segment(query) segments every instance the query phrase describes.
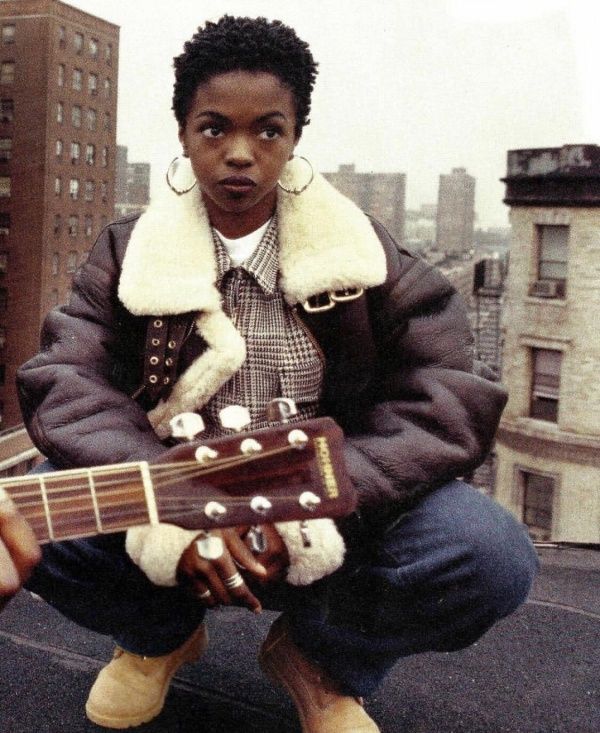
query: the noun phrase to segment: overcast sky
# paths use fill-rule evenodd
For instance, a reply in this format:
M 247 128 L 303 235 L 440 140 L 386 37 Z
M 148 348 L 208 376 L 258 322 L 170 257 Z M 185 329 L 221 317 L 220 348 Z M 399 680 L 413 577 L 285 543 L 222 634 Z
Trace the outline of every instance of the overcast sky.
M 114 0 L 70 0 L 73 5 L 121 26 L 117 140 L 129 148 L 129 161 L 150 161 L 155 186 L 171 159 L 180 152 L 171 106 L 172 60 L 199 24 L 224 14 L 276 17 L 291 25 L 309 43 L 320 68 L 313 99 L 312 124 L 305 130 L 298 152 L 310 158 L 319 170 L 335 170 L 340 163 L 355 163 L 359 171 L 401 171 L 407 174 L 407 207 L 436 201 L 439 175 L 461 165 L 477 178 L 476 206 L 479 226 L 506 225 L 506 207 L 502 204 L 503 186 L 498 180 L 504 173 L 507 149 L 558 146 L 568 143 L 597 143 L 600 136 L 600 101 L 598 95 L 600 4 L 595 0 L 318 0 L 145 0 L 141 4 Z

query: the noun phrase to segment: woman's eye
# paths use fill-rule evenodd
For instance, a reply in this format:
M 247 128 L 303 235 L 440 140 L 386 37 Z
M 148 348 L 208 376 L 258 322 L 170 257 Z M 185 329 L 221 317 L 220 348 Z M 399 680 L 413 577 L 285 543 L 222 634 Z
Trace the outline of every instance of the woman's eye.
M 260 138 L 270 140 L 274 140 L 280 136 L 280 131 L 276 128 L 267 128 L 262 131 L 259 136 Z
M 201 130 L 201 134 L 206 137 L 212 139 L 220 137 L 223 133 L 222 129 L 218 127 L 209 127 Z

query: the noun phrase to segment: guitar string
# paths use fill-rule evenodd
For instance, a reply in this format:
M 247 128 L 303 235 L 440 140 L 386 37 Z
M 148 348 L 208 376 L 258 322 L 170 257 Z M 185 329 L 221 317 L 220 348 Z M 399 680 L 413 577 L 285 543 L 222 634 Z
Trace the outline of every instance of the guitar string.
M 203 466 L 194 461 L 165 464 L 150 464 L 151 474 L 157 473 L 156 480 L 153 480 L 153 487 L 160 488 L 185 480 L 221 471 L 225 467 L 234 467 L 263 458 L 271 457 L 296 450 L 292 447 L 281 448 L 250 456 L 237 456 L 221 459 L 216 459 L 209 465 Z M 44 474 L 44 482 L 47 495 L 79 492 L 84 489 L 90 490 L 88 475 L 89 469 L 72 469 L 73 473 L 69 478 L 76 480 L 80 471 L 85 481 L 67 486 L 52 488 L 51 484 L 66 480 L 64 476 L 48 474 Z M 100 478 L 100 483 L 95 482 L 95 489 L 100 496 L 111 496 L 110 492 L 100 491 L 102 478 L 108 476 L 112 473 L 122 472 L 122 469 L 98 467 L 94 469 L 95 479 Z M 128 468 L 132 476 L 113 480 L 111 486 L 130 483 L 138 477 L 139 467 L 133 466 Z M 21 498 L 39 497 L 39 487 L 32 491 L 22 492 L 8 490 L 13 500 L 17 501 Z M 29 476 L 27 482 L 20 482 L 30 484 L 39 480 L 34 476 Z M 6 485 L 11 483 L 7 481 Z

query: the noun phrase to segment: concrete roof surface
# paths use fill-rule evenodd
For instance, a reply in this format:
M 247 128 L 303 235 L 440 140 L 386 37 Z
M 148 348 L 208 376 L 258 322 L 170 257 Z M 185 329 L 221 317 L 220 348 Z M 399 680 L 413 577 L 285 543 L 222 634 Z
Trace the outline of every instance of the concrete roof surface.
M 386 733 L 599 733 L 600 721 L 600 551 L 572 549 L 542 549 L 542 569 L 530 599 L 517 613 L 501 622 L 472 647 L 458 653 L 417 655 L 399 662 L 375 696 L 367 701 L 367 709 Z M 96 733 L 103 730 L 86 719 L 83 708 L 95 676 L 112 654 L 112 641 L 71 624 L 43 602 L 22 591 L 0 617 L 0 733 Z M 210 614 L 211 645 L 199 664 L 182 668 L 174 680 L 163 713 L 153 721 L 136 729 L 141 733 L 300 733 L 292 703 L 260 674 L 255 655 L 275 614 L 264 613 L 259 618 L 236 608 Z

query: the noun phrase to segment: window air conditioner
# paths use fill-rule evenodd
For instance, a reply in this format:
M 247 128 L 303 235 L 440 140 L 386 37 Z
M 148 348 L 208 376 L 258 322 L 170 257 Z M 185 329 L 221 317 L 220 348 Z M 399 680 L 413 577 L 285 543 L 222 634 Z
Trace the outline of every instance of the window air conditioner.
M 561 295 L 561 289 L 562 282 L 553 280 L 538 280 L 531 285 L 530 292 L 531 296 L 546 298 L 555 298 Z

